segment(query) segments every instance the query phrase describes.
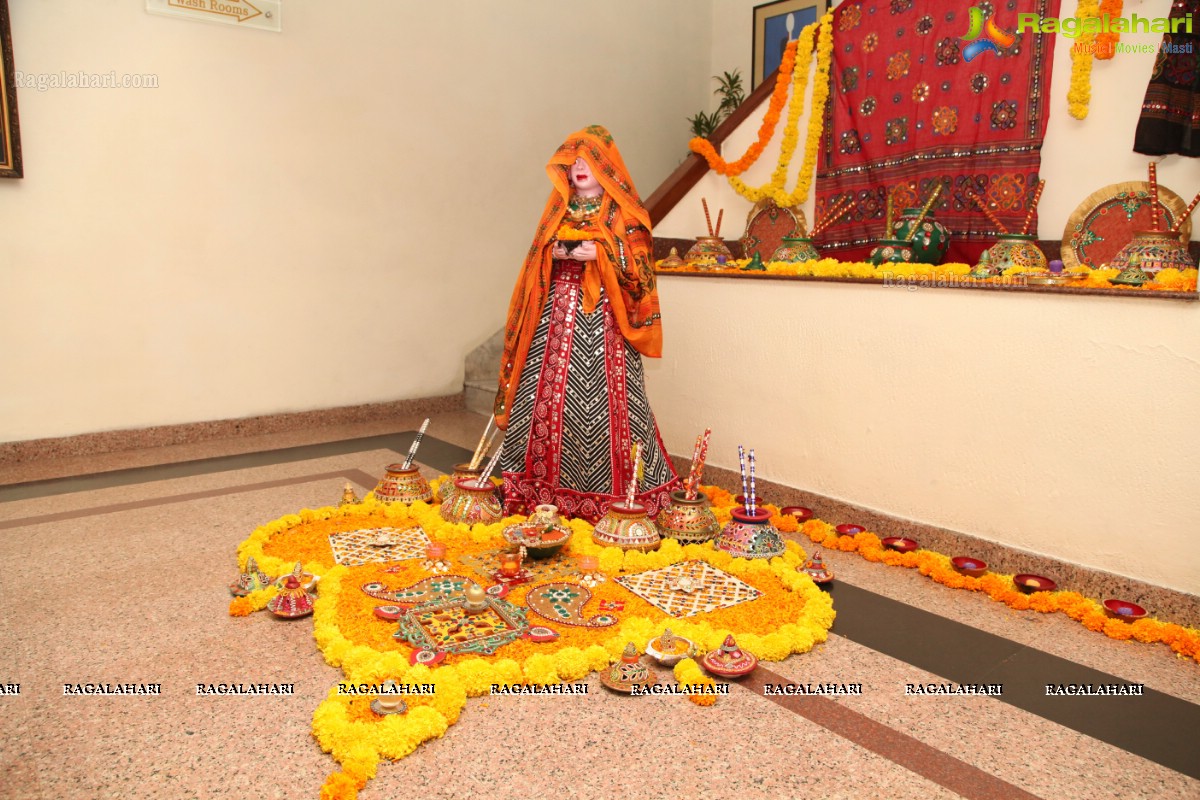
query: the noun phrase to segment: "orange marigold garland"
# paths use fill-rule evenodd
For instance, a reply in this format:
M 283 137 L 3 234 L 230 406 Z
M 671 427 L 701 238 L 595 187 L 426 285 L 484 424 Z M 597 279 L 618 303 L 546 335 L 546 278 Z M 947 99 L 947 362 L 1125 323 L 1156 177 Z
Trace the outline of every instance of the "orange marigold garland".
M 784 52 L 767 112 L 760 127 L 757 141 L 753 143 L 742 157 L 733 162 L 726 162 L 707 139 L 696 137 L 689 141 L 689 148 L 706 159 L 711 169 L 723 175 L 734 176 L 740 175 L 756 162 L 773 136 L 789 93 L 789 87 L 794 78 L 797 47 L 800 40 L 790 41 Z
M 990 572 L 978 578 L 963 575 L 954 569 L 949 557 L 936 552 L 923 549 L 907 553 L 900 553 L 883 547 L 881 540 L 875 533 L 865 532 L 853 536 L 839 535 L 832 525 L 813 518 L 800 526 L 800 532 L 817 544 L 846 552 L 856 552 L 866 560 L 913 569 L 941 584 L 954 588 L 985 593 L 994 601 L 1001 602 L 1016 610 L 1029 610 L 1045 613 L 1061 612 L 1090 630 L 1103 633 L 1116 640 L 1134 640 L 1145 643 L 1163 643 L 1182 656 L 1200 661 L 1200 631 L 1151 618 L 1129 622 L 1109 617 L 1099 602 L 1073 591 L 1035 592 L 1027 595 L 1015 589 L 1011 576 Z M 773 523 L 784 519 L 777 517 Z
M 1121 37 L 1119 31 L 1110 31 L 1097 34 L 1095 42 L 1095 58 L 1101 60 L 1111 60 L 1115 54 L 1115 46 Z M 1115 20 L 1121 16 L 1123 11 L 1123 0 L 1102 0 L 1100 7 L 1100 15 L 1102 19 Z

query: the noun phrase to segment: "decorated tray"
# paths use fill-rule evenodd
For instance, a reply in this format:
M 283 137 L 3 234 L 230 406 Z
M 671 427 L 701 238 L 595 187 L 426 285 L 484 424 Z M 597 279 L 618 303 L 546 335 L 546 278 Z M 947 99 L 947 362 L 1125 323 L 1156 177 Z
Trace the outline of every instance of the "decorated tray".
M 1108 263 L 1133 237 L 1134 231 L 1151 230 L 1153 226 L 1150 202 L 1150 184 L 1141 180 L 1108 185 L 1094 192 L 1078 206 L 1069 219 L 1062 237 L 1061 257 L 1067 270 L 1081 265 L 1098 269 Z M 1187 205 L 1183 199 L 1160 183 L 1158 187 L 1159 202 L 1164 228 L 1170 229 L 1185 212 Z M 1191 224 L 1190 219 L 1182 224 L 1183 242 L 1190 242 Z

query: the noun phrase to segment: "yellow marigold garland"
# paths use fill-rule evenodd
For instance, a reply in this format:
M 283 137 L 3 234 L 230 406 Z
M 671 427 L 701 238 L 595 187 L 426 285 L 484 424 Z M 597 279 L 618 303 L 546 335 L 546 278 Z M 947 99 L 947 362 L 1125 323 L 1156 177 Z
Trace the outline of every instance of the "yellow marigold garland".
M 700 559 L 752 583 L 756 576 L 778 582 L 801 610 L 795 619 L 779 619 L 759 608 L 752 617 L 763 632 L 736 630 L 706 622 L 624 615 L 616 627 L 584 630 L 580 635 L 597 637 L 587 646 L 536 645 L 522 659 L 453 655 L 436 668 L 409 665 L 406 649 L 380 650 L 359 641 L 358 625 L 378 624 L 357 606 L 355 568 L 334 564 L 326 542 L 329 531 L 370 526 L 419 524 L 436 541 L 447 543 L 451 553 L 497 545 L 501 528 L 521 518 L 511 517 L 493 525 L 455 526 L 442 520 L 436 507 L 421 502 L 406 506 L 381 504 L 370 495 L 360 504 L 301 511 L 259 527 L 237 548 L 241 567 L 252 555 L 265 571 L 283 574 L 300 559 L 307 570 L 323 575 L 314 609 L 314 637 L 328 664 L 341 668 L 348 682 L 376 684 L 388 679 L 410 684 L 435 683 L 433 695 L 408 695 L 409 712 L 381 718 L 369 711 L 370 697 L 338 694 L 335 685 L 313 714 L 313 735 L 324 751 L 329 752 L 342 768 L 326 778 L 321 798 L 352 800 L 373 775 L 380 760 L 402 758 L 424 741 L 441 736 L 464 709 L 467 697 L 487 694 L 492 684 L 545 684 L 579 679 L 614 662 L 627 642 L 645 643 L 669 626 L 705 651 L 717 648 L 729 633 L 737 635 L 740 646 L 766 660 L 780 660 L 824 641 L 835 617 L 831 598 L 796 569 L 807 556 L 799 546 L 789 541 L 784 555 L 767 561 L 738 559 L 709 547 L 666 541 L 657 552 L 643 553 L 598 547 L 590 539 L 591 526 L 579 519 L 567 522 L 577 534 L 569 546 L 576 554 L 599 554 L 602 570 L 609 575 L 655 569 L 689 559 Z M 705 488 L 719 502 L 718 519 L 728 519 L 733 497 L 716 487 Z M 715 684 L 700 674 L 685 673 L 686 684 L 704 687 Z M 703 706 L 715 702 L 715 694 L 693 694 L 688 697 Z M 733 619 L 731 608 L 708 614 L 712 620 Z M 338 613 L 348 601 L 353 622 Z M 776 516 L 775 521 L 786 530 L 792 519 Z M 518 642 L 505 650 L 525 653 Z M 563 641 L 576 632 L 563 631 Z M 242 605 L 258 605 L 255 598 Z
M 705 158 L 711 169 L 721 174 L 731 176 L 739 175 L 755 163 L 772 137 L 788 92 L 788 88 L 794 80 L 807 80 L 808 60 L 800 69 L 796 69 L 797 41 L 791 41 L 785 49 L 767 111 L 759 130 L 758 138 L 739 159 L 733 162 L 726 162 L 706 138 L 696 137 L 689 141 L 689 149 Z M 808 52 L 811 53 L 811 34 L 808 39 Z M 808 55 L 801 58 L 812 58 Z
M 750 277 L 791 276 L 837 278 L 857 278 L 919 285 L 920 281 L 966 284 L 1011 284 L 1019 282 L 1013 278 L 1033 271 L 1022 267 L 1008 268 L 1002 276 L 987 278 L 970 278 L 971 266 L 963 263 L 949 263 L 938 265 L 907 263 L 889 263 L 876 266 L 867 262 L 845 262 L 827 258 L 809 262 L 765 262 L 765 270 L 739 273 Z M 1119 269 L 1080 267 L 1072 269 L 1085 276 L 1081 281 L 1067 284 L 1067 288 L 1102 288 L 1136 292 L 1159 291 L 1197 291 L 1197 268 L 1181 270 L 1170 268 L 1160 270 L 1152 281 L 1139 287 L 1114 284 L 1110 281 L 1120 273 Z M 665 274 L 676 273 L 712 273 L 711 269 L 701 270 L 693 267 L 663 268 L 659 266 L 659 271 Z M 728 271 L 733 272 L 746 265 L 748 260 L 743 259 L 730 262 Z
M 752 188 L 736 177 L 730 177 L 729 183 L 741 196 L 754 203 L 770 196 L 779 207 L 791 207 L 806 201 L 812 183 L 823 126 L 824 110 L 830 90 L 829 76 L 832 58 L 832 12 L 825 14 L 819 22 L 807 26 L 801 34 L 800 50 L 811 49 L 813 28 L 820 26 L 817 47 L 817 65 L 813 89 L 813 101 L 809 119 L 804 159 L 798 174 L 796 187 L 789 193 L 784 190 L 787 179 L 791 160 L 798 142 L 798 120 L 803 110 L 804 86 L 798 77 L 794 84 L 794 93 L 789 109 L 789 117 L 781 145 L 780 158 L 769 182 L 758 188 Z M 797 64 L 797 72 L 807 76 L 811 56 L 805 64 Z
M 1099 0 L 1080 0 L 1076 12 L 1082 31 L 1071 49 L 1072 65 L 1070 79 L 1070 86 L 1067 97 L 1069 114 L 1080 121 L 1088 116 L 1091 94 L 1091 74 L 1094 57 L 1093 52 L 1096 35 L 1087 22 L 1099 17 Z

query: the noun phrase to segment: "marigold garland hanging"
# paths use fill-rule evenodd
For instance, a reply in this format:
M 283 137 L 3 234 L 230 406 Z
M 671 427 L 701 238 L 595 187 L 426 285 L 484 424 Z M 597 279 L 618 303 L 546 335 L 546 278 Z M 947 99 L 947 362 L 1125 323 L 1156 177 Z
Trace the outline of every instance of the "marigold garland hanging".
M 755 163 L 772 137 L 794 77 L 802 73 L 807 79 L 807 68 L 811 55 L 806 56 L 801 70 L 796 70 L 797 40 L 793 40 L 785 48 L 767 111 L 759 130 L 758 138 L 739 159 L 733 162 L 726 162 L 707 139 L 698 136 L 690 140 L 689 149 L 704 157 L 712 169 L 720 174 L 731 176 L 739 175 Z M 808 36 L 808 52 L 811 53 L 812 36 Z
M 1069 91 L 1067 97 L 1069 114 L 1080 121 L 1088 116 L 1091 94 L 1091 74 L 1094 58 L 1096 35 L 1094 31 L 1096 24 L 1088 24 L 1090 20 L 1099 18 L 1099 0 L 1080 0 L 1076 13 L 1082 31 L 1070 51 L 1072 63 Z
M 827 13 L 817 22 L 806 27 L 801 35 L 801 52 L 810 48 L 814 30 L 818 30 L 816 53 L 817 64 L 814 78 L 812 106 L 810 110 L 804 158 L 799 171 L 795 188 L 790 193 L 785 190 L 791 160 L 799 140 L 798 122 L 803 110 L 808 68 L 808 64 L 797 63 L 796 71 L 804 76 L 803 84 L 799 75 L 793 83 L 793 96 L 789 108 L 789 117 L 783 136 L 779 161 L 769 182 L 757 188 L 749 186 L 735 176 L 729 179 L 730 184 L 739 195 L 754 203 L 770 196 L 781 209 L 798 205 L 806 200 L 812 183 L 824 121 L 824 110 L 830 91 L 829 75 L 832 61 L 832 13 Z
M 1108 30 L 1097 35 L 1095 46 L 1095 58 L 1102 60 L 1111 60 L 1115 54 L 1115 46 L 1120 38 L 1120 32 Z M 1121 17 L 1123 12 L 1123 0 L 1102 0 L 1099 10 L 1099 15 L 1110 20 L 1115 20 Z

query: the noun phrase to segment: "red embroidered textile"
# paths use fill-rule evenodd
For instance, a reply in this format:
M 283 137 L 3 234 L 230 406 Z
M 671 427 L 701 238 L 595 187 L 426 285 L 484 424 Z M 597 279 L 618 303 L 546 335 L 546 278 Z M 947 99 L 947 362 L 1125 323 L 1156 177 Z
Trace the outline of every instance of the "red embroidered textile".
M 850 197 L 855 209 L 818 238 L 823 255 L 844 260 L 864 260 L 875 242 L 884 237 L 887 191 L 894 191 L 895 217 L 905 207 L 921 207 L 939 182 L 943 187 L 932 213 L 954 234 L 945 261 L 975 262 L 999 231 L 967 196 L 969 191 L 990 204 L 996 216 L 1013 233 L 1021 229 L 1040 170 L 1040 152 L 1048 119 L 1050 74 L 1056 35 L 1025 32 L 1015 35 L 1018 11 L 1057 18 L 1060 0 L 997 0 L 972 6 L 947 0 L 847 0 L 835 12 L 831 89 L 818 163 L 815 218 L 819 219 L 842 198 Z

